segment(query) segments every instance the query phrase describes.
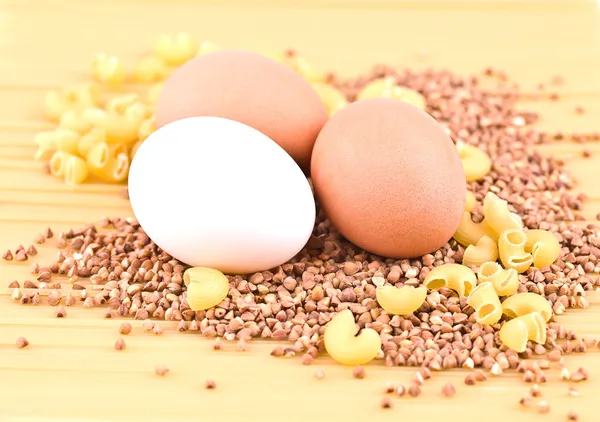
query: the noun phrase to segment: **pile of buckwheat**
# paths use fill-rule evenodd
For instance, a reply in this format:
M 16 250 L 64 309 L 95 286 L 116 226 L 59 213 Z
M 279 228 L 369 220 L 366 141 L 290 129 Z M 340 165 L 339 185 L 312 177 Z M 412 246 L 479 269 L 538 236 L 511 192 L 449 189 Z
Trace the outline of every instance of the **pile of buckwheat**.
M 38 281 L 12 282 L 13 298 L 22 303 L 40 303 L 40 293 L 47 293 L 48 304 L 60 307 L 60 316 L 67 316 L 63 305 L 70 306 L 83 299 L 86 306 L 107 308 L 106 317 L 132 317 L 137 320 L 158 320 L 179 321 L 179 331 L 194 330 L 208 337 L 221 337 L 242 342 L 238 349 L 245 350 L 245 341 L 258 337 L 290 342 L 289 347 L 276 347 L 271 354 L 289 357 L 302 354 L 302 364 L 310 364 L 323 350 L 322 337 L 325 326 L 337 312 L 350 308 L 360 328 L 369 327 L 380 333 L 383 345 L 380 357 L 386 365 L 422 367 L 421 380 L 408 389 L 387 386 L 388 392 L 417 394 L 418 384 L 432 371 L 459 367 L 488 369 L 494 376 L 510 368 L 522 372 L 525 382 L 543 383 L 547 380 L 543 372 L 554 362 L 562 365 L 562 354 L 583 352 L 596 344 L 596 340 L 580 338 L 551 319 L 545 345 L 529 343 L 526 352 L 518 354 L 502 345 L 498 337 L 499 324 L 484 326 L 475 322 L 472 308 L 452 290 L 444 289 L 429 292 L 425 303 L 411 317 L 391 316 L 382 310 L 375 299 L 375 287 L 385 284 L 419 286 L 433 267 L 446 263 L 461 262 L 464 249 L 453 239 L 439 250 L 418 259 L 393 260 L 370 254 L 347 242 L 319 212 L 313 234 L 305 248 L 292 260 L 274 269 L 244 276 L 228 276 L 231 288 L 225 301 L 213 309 L 194 312 L 187 304 L 183 273 L 187 268 L 155 245 L 133 218 L 103 218 L 97 223 L 59 233 L 55 237 L 59 252 L 55 262 L 33 267 Z M 544 296 L 552 305 L 553 313 L 558 316 L 570 307 L 588 308 L 587 293 L 600 283 L 600 242 L 597 227 L 576 222 L 585 220 L 579 212 L 587 196 L 570 193 L 573 183 L 559 159 L 544 156 L 535 151 L 535 146 L 549 142 L 554 138 L 531 128 L 537 117 L 534 113 L 517 111 L 518 89 L 514 88 L 493 92 L 480 88 L 476 77 L 459 76 L 446 71 L 401 71 L 379 65 L 370 75 L 347 80 L 328 79 L 351 101 L 368 82 L 383 76 L 394 76 L 400 85 L 417 91 L 425 98 L 428 112 L 445 127 L 453 140 L 475 145 L 489 155 L 493 163 L 492 171 L 482 180 L 468 184 L 479 204 L 474 212 L 475 221 L 481 220 L 481 203 L 488 190 L 508 201 L 510 210 L 522 217 L 525 228 L 555 231 L 562 245 L 562 254 L 552 267 L 532 268 L 520 276 L 519 292 L 533 292 Z M 582 367 L 571 375 L 564 366 L 560 378 L 577 382 L 587 379 L 587 371 Z M 16 257 L 25 262 L 33 248 L 6 252 L 4 258 Z M 465 380 L 467 386 L 486 379 L 486 374 L 474 369 Z M 36 238 L 38 244 L 54 236 L 50 229 Z M 454 386 L 444 385 L 445 396 L 454 396 Z M 544 357 L 531 363 L 523 360 L 533 355 Z M 522 398 L 523 405 L 531 405 L 530 398 Z M 546 413 L 546 406 L 538 404 L 539 412 Z M 393 406 L 385 398 L 381 407 Z M 488 71 L 486 77 L 494 77 L 494 71 Z

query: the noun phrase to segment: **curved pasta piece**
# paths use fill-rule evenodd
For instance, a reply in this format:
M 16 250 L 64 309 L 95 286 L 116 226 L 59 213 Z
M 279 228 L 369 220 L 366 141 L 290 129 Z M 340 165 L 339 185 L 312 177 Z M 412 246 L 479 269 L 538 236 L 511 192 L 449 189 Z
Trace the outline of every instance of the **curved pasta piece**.
M 554 264 L 560 255 L 561 251 L 561 246 L 556 236 L 550 231 L 534 229 L 525 231 L 526 241 L 524 248 L 526 252 L 530 252 L 533 257 L 533 263 L 536 268 L 540 268 Z
M 526 237 L 524 232 L 519 229 L 511 229 L 503 232 L 499 239 L 498 246 L 500 259 L 502 263 L 506 268 L 510 268 L 516 270 L 519 274 L 524 272 L 533 264 L 533 256 L 529 253 L 525 252 L 525 247 Z
M 66 152 L 60 151 L 56 151 L 52 156 L 49 163 L 50 167 L 50 173 L 54 176 L 59 177 L 63 177 L 65 174 L 67 163 L 70 158 L 75 157 L 75 155 Z
M 475 223 L 471 218 L 471 214 L 466 211 L 463 214 L 461 221 L 457 230 L 453 236 L 454 239 L 463 246 L 476 245 L 482 237 L 486 235 L 484 228 L 481 223 Z
M 463 256 L 463 265 L 470 266 L 476 266 L 478 267 L 488 261 L 496 261 L 498 258 L 498 248 L 495 242 L 489 237 L 485 235 L 478 241 L 476 245 L 469 245 L 466 249 Z
M 476 204 L 476 199 L 474 195 L 471 191 L 467 190 L 466 194 L 466 198 L 465 202 L 464 211 L 471 212 L 473 212 L 475 208 Z
M 471 306 L 475 311 L 475 318 L 478 323 L 486 325 L 496 324 L 502 316 L 503 310 L 498 296 L 491 283 L 482 283 L 475 287 L 469 295 L 467 299 L 467 304 Z
M 124 145 L 120 144 L 109 145 L 105 143 L 99 143 L 93 147 L 88 153 L 87 158 L 88 167 L 90 172 L 101 179 L 108 182 L 121 182 L 127 177 L 130 163 L 127 149 Z
M 357 95 L 357 100 L 360 100 L 370 98 L 391 98 L 403 101 L 421 109 L 426 109 L 426 102 L 423 96 L 417 91 L 401 86 L 399 86 L 396 78 L 392 76 L 381 77 L 368 83 Z
M 492 192 L 488 192 L 484 198 L 483 209 L 486 224 L 498 235 L 507 230 L 521 230 L 523 226 L 521 218 L 517 215 L 509 211 L 507 201 L 501 199 Z
M 458 141 L 456 145 L 458 151 L 462 162 L 466 177 L 466 181 L 469 182 L 475 181 L 483 178 L 490 172 L 492 165 L 492 161 L 486 153 L 477 147 Z
M 420 308 L 425 301 L 427 293 L 427 289 L 424 287 L 420 287 L 416 288 L 411 286 L 406 286 L 399 288 L 392 286 L 382 286 L 376 288 L 376 299 L 379 304 L 387 313 L 395 315 L 408 315 Z
M 499 296 L 511 296 L 517 292 L 519 285 L 518 273 L 513 269 L 504 270 L 497 262 L 487 262 L 480 266 L 480 267 L 477 275 L 480 283 L 489 282 L 493 285 L 496 292 Z
M 552 309 L 550 304 L 546 298 L 538 294 L 527 292 L 525 293 L 519 293 L 509 297 L 502 303 L 503 312 L 510 318 L 515 318 L 535 312 L 541 314 L 545 321 L 549 321 L 552 316 Z
M 364 329 L 356 336 L 357 329 L 352 312 L 348 308 L 336 314 L 330 322 L 325 326 L 324 343 L 325 347 L 330 356 L 337 362 L 346 365 L 361 365 L 367 363 L 376 357 L 379 353 L 381 349 L 381 340 L 379 335 L 375 330 L 368 328 Z
M 541 314 L 537 312 L 533 312 L 513 319 L 506 322 L 499 331 L 499 338 L 504 345 L 515 351 L 520 353 L 526 350 L 527 341 L 530 340 L 542 344 L 546 342 L 546 323 Z
M 474 272 L 468 267 L 458 264 L 443 264 L 443 265 L 433 268 L 424 280 L 423 284 L 426 288 L 431 289 L 449 288 L 457 292 L 461 296 L 468 295 L 477 284 L 477 278 Z
M 311 85 L 315 90 L 325 105 L 330 116 L 332 115 L 347 105 L 348 103 L 345 96 L 340 90 L 333 86 L 324 82 L 312 82 Z

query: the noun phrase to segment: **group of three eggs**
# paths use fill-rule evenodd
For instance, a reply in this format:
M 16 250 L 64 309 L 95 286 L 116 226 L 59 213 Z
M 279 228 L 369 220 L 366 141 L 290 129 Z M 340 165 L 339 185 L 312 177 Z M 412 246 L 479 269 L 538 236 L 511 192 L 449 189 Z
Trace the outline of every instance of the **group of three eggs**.
M 459 224 L 464 206 L 466 189 L 465 174 L 455 146 L 442 127 L 427 113 L 407 103 L 392 99 L 365 99 L 351 103 L 331 116 L 317 93 L 297 72 L 269 58 L 248 51 L 226 50 L 204 55 L 191 60 L 175 71 L 165 83 L 156 108 L 156 130 L 139 148 L 132 163 L 129 176 L 129 194 L 133 210 L 141 226 L 155 243 L 174 257 L 189 265 L 211 267 L 232 274 L 244 274 L 271 269 L 293 258 L 305 245 L 313 230 L 316 216 L 315 195 L 325 215 L 346 239 L 369 252 L 391 258 L 411 258 L 435 251 L 451 238 Z M 307 177 L 312 179 L 314 194 Z

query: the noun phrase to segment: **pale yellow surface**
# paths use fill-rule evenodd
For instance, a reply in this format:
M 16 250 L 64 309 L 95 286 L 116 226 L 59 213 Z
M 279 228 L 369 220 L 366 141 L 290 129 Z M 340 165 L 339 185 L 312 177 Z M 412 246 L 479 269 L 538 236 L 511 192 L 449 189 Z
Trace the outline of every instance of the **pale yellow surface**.
M 121 187 L 86 185 L 73 190 L 43 174 L 32 158 L 34 147 L 31 140 L 35 132 L 46 127 L 41 104 L 46 89 L 86 79 L 90 60 L 97 51 L 120 55 L 130 64 L 147 51 L 160 33 L 186 31 L 226 46 L 278 51 L 292 45 L 316 64 L 350 74 L 384 60 L 399 65 L 447 67 L 458 72 L 477 72 L 489 65 L 504 69 L 528 90 L 560 73 L 569 83 L 557 89 L 564 96 L 560 102 L 522 104 L 543 113 L 542 127 L 563 132 L 600 130 L 600 10 L 591 2 L 574 0 L 516 1 L 429 1 L 377 0 L 239 1 L 7 0 L 0 1 L 0 250 L 29 244 L 36 233 L 50 224 L 56 231 L 98 219 L 101 215 L 120 216 L 132 215 L 128 203 L 117 194 Z M 12 279 L 26 280 L 32 261 L 25 264 L 0 262 L 0 421 L 48 420 L 157 421 L 276 421 L 280 420 L 345 421 L 386 421 L 483 420 L 487 422 L 544 420 L 563 421 L 571 407 L 580 413 L 582 421 L 600 421 L 596 396 L 600 383 L 600 352 L 565 358 L 572 370 L 583 364 L 592 372 L 591 380 L 578 386 L 581 398 L 566 397 L 568 384 L 558 381 L 557 370 L 549 371 L 549 383 L 541 388 L 552 409 L 545 417 L 519 408 L 518 399 L 528 388 L 513 372 L 474 387 L 463 386 L 464 371 L 437 374 L 427 382 L 419 399 L 394 399 L 395 408 L 384 412 L 379 407 L 385 380 L 408 384 L 415 370 L 368 365 L 366 380 L 352 380 L 351 371 L 321 357 L 312 368 L 300 365 L 299 361 L 270 358 L 271 343 L 251 343 L 248 353 L 235 352 L 235 345 L 227 345 L 221 353 L 212 351 L 210 342 L 193 333 L 175 333 L 171 322 L 162 338 L 142 333 L 137 320 L 124 352 L 113 351 L 119 320 L 103 320 L 101 309 L 68 308 L 68 318 L 56 320 L 50 307 L 21 307 L 11 303 L 4 286 Z M 546 149 L 566 159 L 574 179 L 591 198 L 583 213 L 591 220 L 600 210 L 600 143 L 586 146 L 598 158 L 583 160 L 580 147 L 562 143 Z M 583 334 L 600 335 L 600 294 L 590 294 L 591 309 L 570 311 L 559 321 Z M 441 384 L 452 379 L 459 391 L 452 401 L 440 397 Z M 154 365 L 167 364 L 172 371 L 165 379 L 154 376 Z M 42 246 L 38 261 L 49 262 L 55 252 L 49 245 Z M 18 351 L 13 344 L 18 336 L 27 336 L 32 346 Z M 208 377 L 216 380 L 217 390 L 204 391 L 203 384 Z M 324 369 L 327 378 L 319 382 L 312 377 L 315 370 Z M 585 107 L 588 113 L 576 116 L 573 110 L 578 105 Z

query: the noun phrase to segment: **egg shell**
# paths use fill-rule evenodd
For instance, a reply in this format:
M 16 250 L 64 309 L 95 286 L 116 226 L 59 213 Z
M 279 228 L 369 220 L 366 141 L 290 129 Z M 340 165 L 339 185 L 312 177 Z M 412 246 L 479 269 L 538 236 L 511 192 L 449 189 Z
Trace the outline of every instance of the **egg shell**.
M 156 125 L 159 127 L 179 119 L 196 116 L 212 116 L 228 118 L 248 125 L 260 131 L 276 142 L 292 156 L 305 172 L 310 169 L 310 158 L 315 139 L 328 117 L 327 109 L 319 96 L 306 80 L 293 70 L 273 60 L 253 52 L 237 50 L 222 50 L 197 57 L 187 62 L 175 71 L 166 81 L 159 97 L 156 109 Z
M 319 203 L 334 226 L 350 241 L 369 252 L 393 258 L 410 258 L 433 252 L 445 244 L 455 232 L 461 219 L 466 195 L 466 178 L 457 149 L 442 127 L 427 113 L 405 102 L 392 99 L 366 99 L 351 104 L 336 113 L 323 128 L 314 147 L 311 166 L 312 179 Z
M 299 167 L 285 151 L 265 135 L 247 125 L 220 117 L 194 117 L 176 121 L 160 128 L 148 137 L 139 148 L 132 162 L 129 177 L 129 196 L 134 213 L 141 226 L 155 243 L 172 256 L 189 265 L 214 268 L 227 273 L 245 274 L 270 269 L 288 261 L 303 248 L 311 234 L 315 220 L 315 201 L 307 179 Z

